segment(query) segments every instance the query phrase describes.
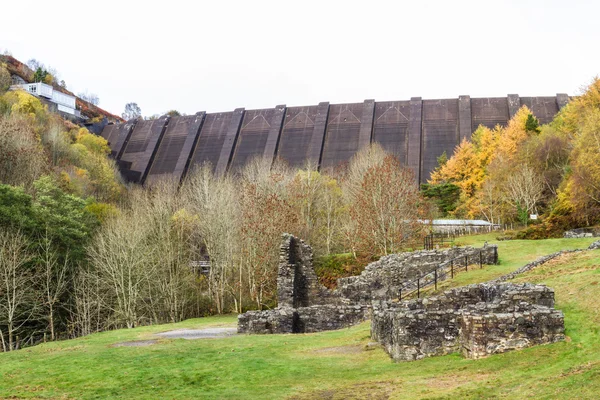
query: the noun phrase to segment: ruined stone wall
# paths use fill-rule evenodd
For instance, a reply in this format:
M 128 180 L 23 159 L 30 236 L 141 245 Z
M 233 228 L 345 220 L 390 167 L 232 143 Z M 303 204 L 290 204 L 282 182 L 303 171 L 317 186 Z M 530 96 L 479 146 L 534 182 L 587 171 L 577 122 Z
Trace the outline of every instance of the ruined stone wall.
M 564 239 L 565 238 L 575 238 L 600 237 L 600 228 L 577 228 L 579 229 L 575 229 L 567 231 L 563 234 Z
M 479 265 L 480 259 L 483 264 L 496 264 L 498 260 L 497 246 L 487 246 L 480 249 L 469 247 L 440 250 L 426 250 L 407 253 L 394 254 L 383 257 L 378 261 L 368 265 L 361 275 L 338 279 L 338 286 L 337 290 L 341 296 L 353 302 L 370 304 L 371 300 L 383 300 L 397 298 L 402 284 L 408 280 L 412 280 L 422 275 L 432 271 L 441 264 L 454 260 L 455 266 L 459 268 L 475 264 Z
M 450 290 L 438 296 L 399 303 L 378 302 L 373 304 L 371 333 L 373 339 L 378 340 L 395 361 L 410 361 L 432 356 L 442 355 L 461 351 L 468 358 L 477 358 L 496 353 L 543 343 L 550 343 L 564 339 L 564 319 L 561 312 L 553 309 L 554 303 L 554 291 L 546 286 L 529 284 L 505 284 L 478 284 Z
M 238 318 L 238 332 L 242 333 L 259 334 L 292 333 L 308 333 L 339 329 L 355 325 L 369 318 L 369 307 L 365 305 L 315 305 L 313 306 L 296 308 L 284 307 L 266 311 L 252 311 L 242 314 Z
M 277 282 L 278 294 L 278 308 L 274 310 L 246 312 L 238 317 L 238 332 L 243 333 L 291 333 L 312 332 L 342 328 L 356 324 L 368 318 L 368 311 L 373 300 L 391 300 L 398 297 L 397 287 L 404 281 L 435 269 L 440 263 L 456 258 L 457 267 L 464 267 L 465 263 L 479 263 L 480 257 L 484 264 L 497 262 L 497 249 L 493 246 L 476 249 L 470 247 L 405 253 L 384 257 L 380 261 L 370 264 L 360 276 L 338 279 L 338 289 L 332 291 L 320 284 L 313 267 L 313 255 L 311 247 L 291 234 L 284 234 L 282 238 Z
M 564 340 L 564 317 L 563 312 L 544 307 L 537 307 L 525 312 L 483 314 L 475 313 L 464 313 L 460 319 L 460 350 L 465 357 L 475 359 L 498 353 L 525 348 L 535 345 L 552 343 Z
M 289 234 L 284 234 L 282 238 L 282 243 L 280 247 L 280 259 L 277 282 L 278 302 L 278 307 L 291 307 L 295 308 L 321 304 L 329 304 L 336 303 L 339 296 L 329 290 L 319 282 L 313 266 L 313 255 L 312 248 L 301 240 Z

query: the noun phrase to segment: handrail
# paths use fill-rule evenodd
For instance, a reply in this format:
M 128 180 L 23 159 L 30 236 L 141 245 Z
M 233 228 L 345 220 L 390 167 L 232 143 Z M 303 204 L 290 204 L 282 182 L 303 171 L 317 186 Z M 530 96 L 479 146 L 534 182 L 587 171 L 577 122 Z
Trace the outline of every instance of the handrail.
M 398 298 L 401 300 L 417 292 L 417 298 L 420 298 L 421 289 L 434 285 L 436 290 L 437 290 L 438 281 L 443 280 L 447 277 L 448 273 L 454 278 L 455 271 L 457 272 L 463 268 L 460 262 L 456 263 L 458 261 L 463 261 L 465 271 L 468 271 L 469 261 L 469 255 L 467 254 L 441 263 L 433 270 L 411 280 L 407 280 L 400 284 Z M 483 249 L 479 249 L 478 256 L 478 262 L 481 270 L 483 267 Z M 497 250 L 495 247 L 495 260 L 497 260 Z

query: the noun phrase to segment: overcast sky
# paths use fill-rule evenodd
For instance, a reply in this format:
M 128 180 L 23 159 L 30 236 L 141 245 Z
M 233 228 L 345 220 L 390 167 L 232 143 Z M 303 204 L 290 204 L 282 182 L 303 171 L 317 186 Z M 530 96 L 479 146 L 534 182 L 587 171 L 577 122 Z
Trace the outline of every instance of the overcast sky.
M 450 98 L 465 94 L 475 97 L 490 97 L 516 93 L 525 96 L 563 93 L 576 94 L 579 88 L 600 73 L 600 1 L 526 1 L 421 1 L 327 1 L 267 1 L 255 0 L 169 1 L 153 2 L 115 1 L 89 2 L 56 0 L 51 2 L 34 0 L 27 3 L 26 10 L 10 9 L 0 17 L 0 51 L 7 50 L 23 62 L 33 58 L 57 69 L 71 91 L 76 93 L 87 90 L 100 96 L 100 106 L 119 115 L 127 102 L 136 101 L 146 116 L 176 109 L 184 113 L 228 111 L 242 106 L 247 109 L 268 108 L 279 104 L 306 105 L 327 101 L 334 103 L 361 102 L 365 99 L 386 100 L 405 100 L 417 95 L 426 98 Z

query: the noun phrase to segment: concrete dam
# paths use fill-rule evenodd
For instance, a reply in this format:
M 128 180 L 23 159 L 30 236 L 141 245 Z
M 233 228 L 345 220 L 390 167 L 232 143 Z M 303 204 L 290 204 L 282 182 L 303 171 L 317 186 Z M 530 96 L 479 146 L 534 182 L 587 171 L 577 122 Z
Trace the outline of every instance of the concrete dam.
M 154 120 L 133 120 L 126 123 L 105 126 L 101 134 L 109 143 L 112 155 L 117 161 L 124 177 L 131 182 L 149 184 L 165 176 L 180 180 L 197 165 L 210 161 L 217 175 L 238 170 L 253 157 L 281 158 L 294 167 L 302 167 L 308 159 L 318 165 L 322 171 L 343 166 L 360 148 L 376 141 L 412 170 L 420 183 L 425 182 L 437 164 L 437 158 L 445 151 L 449 157 L 463 138 L 468 138 L 479 125 L 490 127 L 505 125 L 521 106 L 526 105 L 542 124 L 550 122 L 560 109 L 568 103 L 570 97 L 564 93 L 548 97 L 522 97 L 515 95 L 493 98 L 471 98 L 467 95 L 452 99 L 424 100 L 417 96 L 409 100 L 377 102 L 373 100 L 349 104 L 331 104 L 323 102 L 316 105 L 296 107 L 277 106 L 269 109 L 247 110 L 240 108 L 230 112 L 212 113 L 199 112 L 194 115 L 173 117 L 164 116 Z

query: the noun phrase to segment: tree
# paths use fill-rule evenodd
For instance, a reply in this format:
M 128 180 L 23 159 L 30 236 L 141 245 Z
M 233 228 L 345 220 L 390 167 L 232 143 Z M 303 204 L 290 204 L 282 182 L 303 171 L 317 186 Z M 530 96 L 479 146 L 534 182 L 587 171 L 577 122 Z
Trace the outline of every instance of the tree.
M 77 96 L 81 99 L 90 103 L 94 105 L 98 105 L 100 101 L 98 95 L 94 93 L 90 93 L 86 91 L 87 92 L 79 92 Z
M 46 230 L 46 232 L 39 242 L 38 256 L 40 267 L 41 286 L 43 293 L 43 307 L 44 305 L 51 341 L 56 340 L 56 322 L 57 308 L 63 295 L 64 295 L 68 287 L 71 267 L 69 265 L 69 261 L 66 256 L 62 261 L 59 254 L 53 247 L 52 239 Z
M 129 120 L 134 119 L 141 117 L 141 110 L 139 106 L 135 102 L 131 102 L 126 104 L 124 111 L 122 114 L 122 116 L 125 120 Z
M 242 305 L 243 288 L 242 277 L 244 271 L 240 256 L 242 245 L 240 226 L 242 212 L 236 184 L 230 176 L 218 177 L 214 176 L 211 165 L 206 164 L 193 173 L 184 185 L 184 189 L 190 209 L 196 217 L 196 228 L 197 234 L 210 261 L 210 269 L 208 277 L 208 290 L 218 313 L 226 311 L 228 294 L 233 297 L 236 311 L 241 313 Z
M 256 158 L 244 168 L 241 184 L 242 188 L 242 220 L 243 254 L 247 269 L 247 276 L 250 295 L 259 310 L 275 300 L 277 269 L 279 258 L 279 246 L 282 233 L 293 229 L 298 224 L 298 217 L 289 198 L 288 189 L 292 176 L 289 170 L 282 164 L 276 163 L 271 166 L 271 160 L 264 158 Z
M 135 328 L 144 318 L 144 294 L 146 290 L 146 285 L 156 270 L 157 266 L 150 262 L 156 249 L 149 245 L 148 238 L 150 227 L 147 222 L 139 218 L 124 216 L 107 221 L 88 248 L 88 256 L 97 273 L 102 285 L 110 294 L 110 298 L 115 299 L 105 304 L 114 314 L 115 322 L 128 328 Z
M 179 111 L 175 110 L 171 110 L 164 114 L 170 117 L 177 117 L 182 115 Z
M 544 188 L 543 180 L 532 168 L 525 164 L 517 168 L 507 179 L 505 196 L 507 201 L 516 209 L 521 221 L 526 224 L 530 213 L 533 213 L 542 197 Z
M 4 64 L 0 64 L 0 95 L 7 91 L 10 87 L 12 83 L 12 80 L 11 75 L 8 70 Z
M 529 132 L 532 132 L 539 133 L 541 130 L 539 126 L 539 122 L 537 118 L 532 114 L 531 113 L 527 115 L 527 118 L 525 122 L 525 130 Z
M 12 232 L 0 227 L 0 324 L 6 326 L 7 339 L 5 339 L 4 333 L 0 330 L 0 337 L 4 351 L 15 350 L 19 344 L 15 342 L 15 338 L 21 328 L 33 318 L 36 306 L 32 288 L 35 276 L 30 266 L 33 256 L 28 249 L 29 244 L 26 238 L 18 232 Z
M 39 67 L 35 70 L 33 78 L 34 82 L 41 82 L 45 83 L 47 79 L 49 74 L 47 70 L 40 68 L 42 67 Z
M 420 238 L 424 235 L 425 227 L 421 221 L 429 216 L 425 205 L 414 182 L 414 177 L 411 171 L 401 166 L 398 160 L 390 155 L 385 158 L 381 163 L 370 167 L 364 175 L 360 189 L 356 194 L 354 202 L 350 204 L 350 216 L 355 222 L 355 234 L 357 238 L 357 250 L 359 254 L 368 258 L 389 254 L 401 251 L 413 243 L 417 243 Z
M 0 116 L 0 183 L 4 183 L 14 185 L 22 185 L 30 187 L 34 180 L 40 176 L 45 168 L 45 155 L 41 144 L 34 130 L 25 118 L 16 114 L 6 117 Z
M 447 216 L 456 209 L 460 194 L 460 187 L 452 183 L 428 184 L 421 184 L 421 192 L 424 197 L 433 199 L 435 202 L 442 216 Z

